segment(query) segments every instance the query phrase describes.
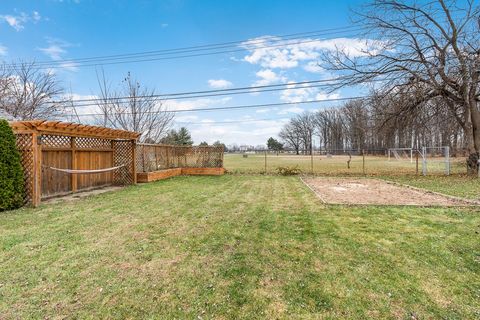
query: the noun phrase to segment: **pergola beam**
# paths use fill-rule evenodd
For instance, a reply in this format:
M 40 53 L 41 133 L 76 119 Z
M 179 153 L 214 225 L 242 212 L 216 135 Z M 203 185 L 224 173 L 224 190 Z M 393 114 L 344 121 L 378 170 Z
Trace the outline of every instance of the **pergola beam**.
M 91 137 L 111 139 L 116 139 L 135 140 L 141 135 L 138 133 L 124 130 L 107 128 L 96 126 L 57 121 L 32 120 L 30 121 L 19 121 L 9 122 L 14 131 L 26 131 L 30 130 L 38 132 L 40 134 L 55 134 L 72 136 L 83 137 Z

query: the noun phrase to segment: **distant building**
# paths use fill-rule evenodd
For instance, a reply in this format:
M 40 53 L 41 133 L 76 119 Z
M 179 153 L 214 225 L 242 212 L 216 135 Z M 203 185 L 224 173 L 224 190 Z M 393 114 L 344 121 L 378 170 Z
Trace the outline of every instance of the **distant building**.
M 248 151 L 254 150 L 254 147 L 250 145 L 240 145 L 239 149 L 243 152 Z

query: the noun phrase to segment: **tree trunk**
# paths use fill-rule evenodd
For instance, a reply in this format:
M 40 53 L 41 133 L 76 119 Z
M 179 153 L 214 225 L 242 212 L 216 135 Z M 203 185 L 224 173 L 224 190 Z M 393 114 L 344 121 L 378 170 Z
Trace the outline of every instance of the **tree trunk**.
M 467 160 L 467 170 L 469 174 L 476 174 L 479 169 L 478 165 L 478 161 L 480 157 L 480 112 L 477 107 L 476 101 L 470 102 L 471 131 L 466 134 L 471 134 L 469 144 L 469 156 Z

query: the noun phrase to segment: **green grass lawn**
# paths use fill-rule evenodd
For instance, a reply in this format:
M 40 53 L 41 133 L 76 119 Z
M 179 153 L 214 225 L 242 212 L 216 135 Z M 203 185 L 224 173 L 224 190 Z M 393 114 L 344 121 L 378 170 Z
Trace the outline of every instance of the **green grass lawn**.
M 243 319 L 265 318 L 340 319 L 474 319 L 480 317 L 480 216 L 476 208 L 347 207 L 323 205 L 296 177 L 226 175 L 221 177 L 181 177 L 133 187 L 73 202 L 42 206 L 36 209 L 23 209 L 0 214 L 0 318 L 74 318 Z
M 464 175 L 440 176 L 402 176 L 398 175 L 396 176 L 391 176 L 381 177 L 389 180 L 394 181 L 420 188 L 442 193 L 444 194 L 476 200 L 480 200 L 480 178 Z

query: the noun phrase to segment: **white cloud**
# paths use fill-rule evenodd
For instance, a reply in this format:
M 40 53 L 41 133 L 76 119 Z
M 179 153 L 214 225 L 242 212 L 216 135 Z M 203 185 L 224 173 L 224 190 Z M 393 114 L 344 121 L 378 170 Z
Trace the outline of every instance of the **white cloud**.
M 284 82 L 286 81 L 286 77 L 280 76 L 270 69 L 262 69 L 256 73 L 257 78 L 259 78 L 258 80 L 254 82 L 253 86 L 261 86 L 273 84 L 273 83 Z
M 73 62 L 67 62 L 59 64 L 60 68 L 63 68 L 61 69 L 71 71 L 73 72 L 78 71 L 78 64 Z
M 255 145 L 264 144 L 270 136 L 277 136 L 281 128 L 288 119 L 279 119 L 277 120 L 269 120 L 224 124 L 217 124 L 209 123 L 187 126 L 191 133 L 193 139 L 197 144 L 201 141 L 207 141 L 208 143 L 212 143 L 217 140 L 220 140 L 228 145 L 233 143 Z M 215 121 L 230 121 L 225 119 Z
M 8 52 L 8 48 L 7 47 L 0 44 L 0 56 L 6 56 Z
M 342 96 L 338 93 L 334 93 L 328 94 L 320 92 L 315 95 L 315 100 L 322 100 L 337 99 L 341 97 Z
M 336 99 L 340 97 L 340 93 L 325 93 L 319 90 L 318 88 L 306 87 L 303 85 L 297 85 L 292 82 L 288 82 L 287 89 L 283 90 L 280 94 L 280 100 L 290 103 L 295 103 L 314 100 L 319 100 Z
M 30 21 L 33 21 L 33 23 L 36 23 L 40 21 L 42 17 L 41 16 L 38 11 L 32 11 L 34 12 L 30 15 L 24 12 L 22 12 L 17 15 L 5 14 L 7 15 L 0 15 L 0 21 L 2 21 L 6 23 L 17 31 L 21 31 L 25 28 L 25 24 Z
M 305 70 L 312 73 L 324 73 L 325 71 L 326 70 L 322 68 L 317 61 L 310 61 L 303 67 L 304 69 Z
M 40 12 L 34 11 L 32 15 L 32 20 L 35 22 L 37 22 L 41 20 L 41 15 L 38 13 Z
M 323 51 L 332 51 L 338 49 L 344 49 L 347 54 L 352 57 L 365 55 L 365 51 L 371 47 L 371 44 L 367 44 L 367 40 L 352 38 L 339 38 L 326 40 L 309 38 L 290 40 L 282 40 L 282 38 L 265 36 L 263 37 L 255 38 L 243 43 L 242 47 L 248 49 L 249 53 L 242 59 L 250 64 L 259 65 L 263 68 L 277 69 L 288 69 L 298 67 L 300 62 L 305 61 L 307 69 L 314 70 L 313 65 L 308 62 L 318 59 Z M 271 46 L 266 49 L 265 46 Z
M 63 48 L 65 47 L 58 45 L 60 44 L 53 44 L 51 43 L 48 47 L 44 48 L 40 48 L 38 49 L 46 55 L 53 60 L 58 60 L 62 59 L 62 55 L 64 55 L 67 51 Z
M 2 15 L 0 18 L 17 31 L 22 31 L 20 30 L 24 29 L 24 24 L 26 21 L 26 17 L 24 16 L 18 16 L 6 15 Z
M 293 82 L 289 82 L 288 86 L 287 84 L 287 89 L 282 91 L 280 95 L 280 99 L 283 101 L 290 103 L 295 103 L 304 101 L 311 100 L 314 95 L 316 91 L 316 88 L 304 87 L 293 84 Z
M 229 81 L 224 79 L 212 79 L 208 80 L 208 83 L 211 88 L 219 89 L 228 88 L 233 86 L 232 82 Z
M 51 59 L 57 61 L 65 59 L 65 55 L 68 53 L 67 49 L 73 45 L 70 43 L 59 39 L 51 38 L 47 38 L 47 47 L 41 48 L 36 48 Z M 75 62 L 71 62 L 65 61 L 67 62 L 60 63 L 59 66 L 62 69 L 70 71 L 78 71 L 78 66 Z M 51 72 L 55 72 L 55 70 L 51 68 Z
M 94 123 L 98 116 L 93 116 L 90 114 L 96 114 L 100 113 L 99 107 L 94 104 L 82 106 L 73 107 L 67 104 L 65 108 L 64 115 L 65 120 L 74 122 L 89 123 Z M 98 99 L 99 97 L 95 95 L 84 95 L 73 93 L 71 94 L 66 94 L 60 97 L 59 100 L 73 100 Z M 84 104 L 79 102 L 76 104 Z
M 176 111 L 180 110 L 195 109 L 211 107 L 219 106 L 223 105 L 231 100 L 231 96 L 218 99 L 210 98 L 204 98 L 188 100 L 168 100 L 164 102 L 164 106 L 165 106 L 167 110 L 171 110 Z
M 189 122 L 196 121 L 200 118 L 198 116 L 194 115 L 185 115 L 183 116 L 176 116 L 175 119 L 176 122 Z
M 290 113 L 300 114 L 304 112 L 304 109 L 297 106 L 292 107 L 283 109 L 276 114 L 283 115 Z

